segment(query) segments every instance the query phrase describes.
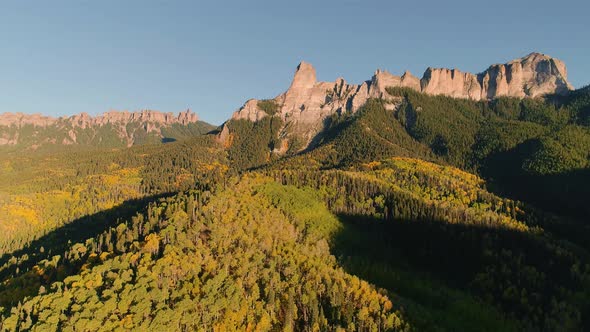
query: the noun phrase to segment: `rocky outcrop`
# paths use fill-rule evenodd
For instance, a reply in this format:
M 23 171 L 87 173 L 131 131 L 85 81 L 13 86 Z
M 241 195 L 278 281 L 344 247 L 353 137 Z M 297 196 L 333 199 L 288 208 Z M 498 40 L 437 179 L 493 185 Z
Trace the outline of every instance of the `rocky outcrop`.
M 312 65 L 302 61 L 297 68 L 289 90 L 273 99 L 280 106 L 277 114 L 286 122 L 294 125 L 290 128 L 298 135 L 309 139 L 323 127 L 323 119 L 333 113 L 346 111 L 351 100 L 358 90 L 357 86 L 347 84 L 345 80 L 340 78 L 333 82 L 316 82 L 316 72 Z M 252 121 L 257 121 L 268 115 L 258 106 L 258 100 L 250 99 L 240 109 L 233 114 L 232 119 L 244 119 Z
M 438 95 L 444 95 L 459 98 L 465 98 L 479 100 L 482 98 L 482 90 L 477 75 L 469 73 L 464 73 L 456 69 L 438 69 L 428 68 L 425 72 L 423 77 L 421 80 L 421 89 L 417 90 L 427 94 Z
M 525 57 L 514 60 L 506 64 L 491 65 L 487 70 L 477 75 L 462 72 L 456 69 L 438 69 L 428 68 L 421 81 L 421 91 L 428 94 L 445 95 L 460 98 L 467 98 L 476 100 L 489 99 L 504 96 L 523 98 L 528 97 L 536 97 L 548 94 L 563 94 L 573 89 L 567 80 L 567 72 L 564 62 L 539 53 L 531 53 Z
M 370 89 L 369 94 L 373 96 L 387 96 L 386 89 L 388 87 L 404 87 L 411 88 L 416 90 L 420 90 L 420 80 L 418 77 L 414 76 L 407 70 L 401 77 L 393 75 L 386 71 L 377 70 L 373 76 L 368 86 Z
M 237 120 L 238 119 L 243 119 L 255 122 L 268 115 L 258 107 L 258 100 L 254 99 L 250 99 L 237 111 L 233 114 L 232 118 Z
M 382 98 L 389 102 L 388 108 L 395 108 L 395 101 L 387 92 L 387 87 L 404 87 L 428 94 L 480 100 L 491 99 L 502 96 L 519 97 L 536 97 L 548 94 L 563 94 L 573 89 L 567 80 L 567 70 L 562 61 L 540 53 L 533 53 L 505 64 L 491 66 L 481 74 L 473 74 L 454 69 L 442 69 L 428 68 L 421 79 L 406 71 L 402 76 L 397 76 L 385 71 L 377 70 L 371 79 L 359 85 L 348 84 L 342 77 L 333 82 L 317 82 L 316 72 L 311 64 L 302 61 L 298 66 L 291 84 L 287 91 L 273 99 L 280 107 L 278 114 L 291 132 L 283 132 L 282 136 L 296 135 L 308 142 L 322 129 L 325 119 L 333 113 L 356 112 L 370 98 Z M 268 115 L 258 106 L 258 100 L 251 99 L 232 115 L 232 119 L 244 119 L 252 121 L 258 121 Z
M 480 75 L 482 87 L 482 98 L 491 99 L 500 96 L 525 97 L 535 97 L 547 94 L 564 94 L 573 89 L 571 85 L 567 80 L 567 70 L 565 64 L 559 60 L 540 53 L 532 53 L 527 56 L 502 65 L 493 65 Z

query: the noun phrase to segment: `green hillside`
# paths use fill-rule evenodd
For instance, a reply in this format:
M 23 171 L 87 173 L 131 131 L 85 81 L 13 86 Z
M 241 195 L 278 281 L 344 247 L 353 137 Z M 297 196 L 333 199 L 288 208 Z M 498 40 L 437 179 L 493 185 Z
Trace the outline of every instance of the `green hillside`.
M 406 156 L 451 165 L 481 175 L 492 189 L 503 195 L 543 206 L 556 213 L 579 217 L 587 216 L 590 211 L 583 198 L 590 194 L 588 171 L 590 164 L 590 128 L 582 119 L 590 104 L 587 89 L 576 90 L 568 98 L 526 99 L 502 98 L 491 101 L 477 101 L 440 96 L 429 96 L 410 89 L 390 88 L 389 92 L 398 105 L 394 111 L 387 110 L 382 100 L 371 100 L 354 115 L 333 116 L 318 145 L 298 156 L 278 163 L 300 163 L 310 165 L 320 164 L 322 168 L 344 167 L 361 162 L 368 162 L 392 156 Z

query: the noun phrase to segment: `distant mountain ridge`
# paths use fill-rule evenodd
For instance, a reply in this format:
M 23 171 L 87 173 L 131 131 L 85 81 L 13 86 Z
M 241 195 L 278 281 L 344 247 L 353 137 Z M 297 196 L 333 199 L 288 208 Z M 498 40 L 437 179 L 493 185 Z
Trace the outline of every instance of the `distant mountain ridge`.
M 371 79 L 359 85 L 348 84 L 342 77 L 333 82 L 317 82 L 315 68 L 310 64 L 302 61 L 298 66 L 289 90 L 270 100 L 277 105 L 272 113 L 278 115 L 284 122 L 283 129 L 288 128 L 290 132 L 282 132 L 281 137 L 287 137 L 293 134 L 303 138 L 307 146 L 324 126 L 324 120 L 333 114 L 354 113 L 370 98 L 383 98 L 389 103 L 388 108 L 393 109 L 396 105 L 396 99 L 387 93 L 386 89 L 390 87 L 404 87 L 432 95 L 440 95 L 477 100 L 488 100 L 503 96 L 522 98 L 529 97 L 533 98 L 549 94 L 565 95 L 573 88 L 567 79 L 567 69 L 563 62 L 555 58 L 539 53 L 532 53 L 524 57 L 502 64 L 493 65 L 480 74 L 465 73 L 455 69 L 442 69 L 428 68 L 421 79 L 406 71 L 402 76 L 395 76 L 386 71 L 377 70 Z M 232 115 L 232 120 L 244 120 L 257 121 L 270 114 L 260 106 L 260 100 L 250 99 Z M 226 129 L 220 137 L 223 141 L 229 134 Z M 281 152 L 285 152 L 289 145 L 284 144 Z
M 110 111 L 94 117 L 84 112 L 67 117 L 52 117 L 39 114 L 7 113 L 0 114 L 0 126 L 11 126 L 15 125 L 18 127 L 28 124 L 44 127 L 62 121 L 66 121 L 75 126 L 85 127 L 91 125 L 104 125 L 108 123 L 140 121 L 141 122 L 151 122 L 167 124 L 179 123 L 185 125 L 189 123 L 197 122 L 199 118 L 196 114 L 187 109 L 185 112 L 179 112 L 176 116 L 171 112 L 166 113 L 150 110 L 144 110 L 135 112 L 123 111 Z
M 138 112 L 118 111 L 110 111 L 94 117 L 84 113 L 58 118 L 46 116 L 39 114 L 6 113 L 0 114 L 0 145 L 23 145 L 28 148 L 36 149 L 44 145 L 72 145 L 76 144 L 89 145 L 118 146 L 128 146 L 171 139 L 173 140 L 181 136 L 189 136 L 195 134 L 203 134 L 215 127 L 199 120 L 198 115 L 189 110 L 180 112 L 176 115 L 170 112 L 166 113 L 149 110 L 136 111 Z

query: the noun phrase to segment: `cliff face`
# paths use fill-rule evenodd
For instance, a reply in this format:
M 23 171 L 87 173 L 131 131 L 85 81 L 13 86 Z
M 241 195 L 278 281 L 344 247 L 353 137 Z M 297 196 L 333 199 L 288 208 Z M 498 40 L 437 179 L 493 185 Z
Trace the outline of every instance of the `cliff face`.
M 438 69 L 428 68 L 425 72 L 423 77 L 421 80 L 421 90 L 417 90 L 425 93 L 435 95 L 445 95 L 458 98 L 467 98 L 477 100 L 482 99 L 482 88 L 477 75 L 469 73 L 464 73 L 456 69 Z
M 482 90 L 487 93 L 481 97 L 492 98 L 499 96 L 528 97 L 535 97 L 547 94 L 564 94 L 573 89 L 571 85 L 567 80 L 567 70 L 565 64 L 560 60 L 538 53 L 532 53 L 525 57 L 512 61 L 507 64 L 501 65 L 494 65 L 482 74 Z
M 65 145 L 78 144 L 100 144 L 107 145 L 118 141 L 127 146 L 133 145 L 140 140 L 150 139 L 155 140 L 163 138 L 162 129 L 177 125 L 186 126 L 199 121 L 198 116 L 189 110 L 178 113 L 177 115 L 148 110 L 137 112 L 111 111 L 95 117 L 82 113 L 67 117 L 54 118 L 36 114 L 30 115 L 19 113 L 6 113 L 0 114 L 0 145 L 16 145 L 21 143 L 29 145 L 33 149 L 45 144 L 61 144 Z
M 573 89 L 567 80 L 567 69 L 562 61 L 540 53 L 533 53 L 505 64 L 493 65 L 480 74 L 473 74 L 453 69 L 442 69 L 428 68 L 421 79 L 407 72 L 400 76 L 393 75 L 385 71 L 377 70 L 371 79 L 359 85 L 348 84 L 344 79 L 340 78 L 333 82 L 317 82 L 316 72 L 312 65 L 302 61 L 296 71 L 288 91 L 272 99 L 280 106 L 279 115 L 292 132 L 284 135 L 295 134 L 309 142 L 323 127 L 324 119 L 334 113 L 355 112 L 370 98 L 383 98 L 391 103 L 387 107 L 395 108 L 395 100 L 391 100 L 386 91 L 386 87 L 407 87 L 430 95 L 440 95 L 477 100 L 491 99 L 502 96 L 519 97 L 536 97 L 548 94 L 564 94 Z M 268 115 L 258 107 L 258 100 L 252 99 L 233 114 L 232 119 L 246 119 L 252 121 L 257 121 Z
M 548 94 L 563 94 L 573 89 L 567 80 L 567 72 L 565 64 L 561 61 L 539 53 L 531 53 L 525 57 L 514 60 L 506 64 L 491 65 L 486 71 L 477 75 L 469 73 L 463 73 L 457 70 L 439 69 L 428 68 L 421 81 L 421 91 L 430 94 L 439 94 L 462 98 L 467 98 L 476 100 L 485 99 L 491 99 L 502 96 L 519 97 L 536 97 Z

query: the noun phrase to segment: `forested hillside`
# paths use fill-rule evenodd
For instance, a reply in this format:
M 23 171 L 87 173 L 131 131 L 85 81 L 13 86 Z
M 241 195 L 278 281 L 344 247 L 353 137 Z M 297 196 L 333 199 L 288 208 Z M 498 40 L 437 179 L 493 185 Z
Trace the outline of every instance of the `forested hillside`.
M 407 156 L 451 165 L 481 175 L 493 189 L 503 195 L 531 202 L 555 212 L 578 217 L 587 216 L 590 211 L 584 200 L 590 193 L 588 169 L 590 165 L 590 128 L 585 121 L 590 108 L 589 89 L 576 90 L 568 97 L 548 97 L 544 99 L 522 99 L 502 97 L 491 101 L 480 101 L 422 94 L 410 89 L 400 88 L 388 88 L 390 98 L 387 102 L 396 104 L 395 110 L 388 110 L 384 100 L 370 99 L 356 114 L 333 115 L 327 122 L 327 129 L 317 138 L 320 143 L 287 163 L 320 163 L 322 168 L 344 167 L 360 162 L 368 162 L 391 156 Z
M 0 154 L 0 272 L 0 331 L 96 331 L 100 330 L 211 331 L 575 331 L 590 330 L 590 228 L 587 205 L 590 155 L 590 90 L 582 88 L 567 95 L 535 99 L 498 98 L 487 102 L 422 94 L 410 89 L 388 88 L 388 99 L 371 99 L 355 113 L 334 114 L 325 121 L 325 128 L 305 151 L 285 144 L 279 130 L 284 124 L 274 102 L 259 102 L 267 116 L 255 122 L 243 119 L 229 120 L 226 131 L 163 144 L 148 144 L 117 149 L 95 146 L 86 151 L 69 148 Z

